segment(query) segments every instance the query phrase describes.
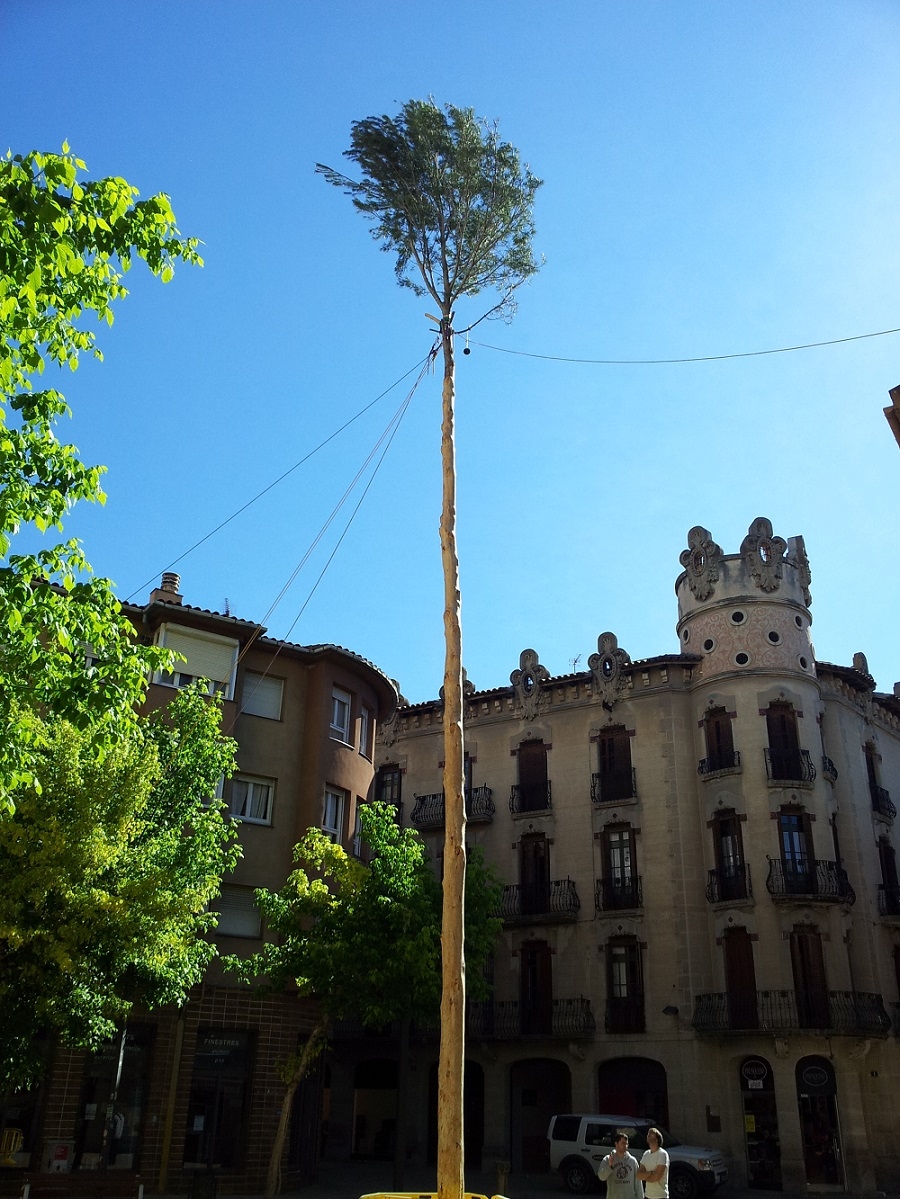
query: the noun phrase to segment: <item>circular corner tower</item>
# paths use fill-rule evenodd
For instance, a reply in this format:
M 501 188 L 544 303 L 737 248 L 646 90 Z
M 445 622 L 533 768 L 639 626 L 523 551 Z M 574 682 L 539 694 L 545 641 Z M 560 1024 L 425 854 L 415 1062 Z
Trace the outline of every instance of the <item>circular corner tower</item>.
M 697 526 L 688 533 L 688 547 L 679 558 L 684 569 L 675 584 L 679 613 L 677 628 L 681 650 L 701 656 L 699 675 L 704 680 L 760 670 L 815 679 L 815 659 L 810 633 L 810 570 L 802 536 L 785 539 L 773 535 L 772 522 L 761 516 L 752 522 L 738 554 L 724 554 L 707 529 Z

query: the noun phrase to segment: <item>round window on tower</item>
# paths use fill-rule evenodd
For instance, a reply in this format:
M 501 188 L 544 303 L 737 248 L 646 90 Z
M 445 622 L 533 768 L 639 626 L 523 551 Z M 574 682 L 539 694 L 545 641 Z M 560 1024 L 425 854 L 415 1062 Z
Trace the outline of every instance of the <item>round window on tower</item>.
M 809 661 L 805 656 L 801 655 L 798 660 L 801 668 L 805 671 L 809 669 Z
M 746 620 L 746 615 L 742 610 L 737 610 L 731 613 L 731 618 L 732 622 L 737 625 L 741 624 Z
M 715 647 L 715 642 L 713 638 L 706 638 L 703 643 L 703 648 L 705 652 L 711 652 Z
M 739 666 L 745 666 L 749 664 L 750 658 L 748 654 L 742 651 L 735 655 L 734 661 Z
M 767 635 L 768 641 L 775 646 L 781 643 L 781 634 L 774 630 L 770 630 Z
M 682 632 L 682 639 L 685 644 L 689 642 L 690 638 L 690 628 L 685 628 Z

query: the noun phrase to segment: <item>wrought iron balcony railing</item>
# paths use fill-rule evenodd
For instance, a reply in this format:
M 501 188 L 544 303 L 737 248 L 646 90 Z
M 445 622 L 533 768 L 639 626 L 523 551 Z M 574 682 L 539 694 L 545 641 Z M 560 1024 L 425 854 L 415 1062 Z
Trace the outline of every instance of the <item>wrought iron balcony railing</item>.
M 501 903 L 501 916 L 505 921 L 532 920 L 574 920 L 580 907 L 580 902 L 574 881 L 570 878 L 558 880 L 548 880 L 542 883 L 516 884 L 504 887 Z
M 420 829 L 443 827 L 445 818 L 445 796 L 442 792 L 423 795 L 414 795 L 415 802 L 410 817 L 411 823 Z M 473 823 L 490 823 L 493 819 L 495 808 L 492 798 L 492 788 L 485 786 L 465 790 L 466 821 Z
M 713 869 L 708 872 L 708 880 L 706 888 L 706 898 L 711 903 L 745 900 L 752 898 L 752 891 L 750 869 L 747 864 L 734 864 L 727 867 Z
M 774 749 L 766 747 L 764 751 L 768 780 L 774 784 L 794 785 L 798 786 L 812 784 L 816 777 L 816 770 L 811 760 L 809 751 L 800 749 L 794 750 Z
M 551 810 L 551 785 L 549 780 L 544 784 L 516 784 L 512 786 L 509 804 L 510 812 L 515 813 L 538 812 Z
M 836 782 L 838 777 L 838 772 L 832 760 L 827 756 L 823 755 L 821 764 L 823 776 L 832 782 Z
M 773 899 L 777 900 L 801 898 L 807 901 L 812 900 L 855 904 L 856 896 L 844 869 L 835 861 L 817 860 L 801 855 L 790 859 L 770 859 L 766 887 Z
M 881 815 L 890 819 L 894 819 L 897 815 L 897 811 L 896 807 L 892 801 L 889 793 L 885 788 L 870 783 L 871 806 L 873 811 Z
M 707 776 L 724 772 L 734 772 L 741 769 L 741 757 L 739 751 L 734 751 L 729 753 L 723 752 L 713 753 L 699 762 L 698 773 L 702 776 Z
M 900 886 L 894 885 L 879 884 L 877 901 L 879 913 L 884 916 L 900 917 Z
M 692 1024 L 697 1033 L 748 1032 L 758 1030 L 777 1033 L 813 1029 L 835 1035 L 864 1036 L 886 1036 L 892 1025 L 880 994 L 845 991 L 834 991 L 805 994 L 784 990 L 709 994 L 695 996 Z
M 643 1033 L 645 1029 L 645 1008 L 643 995 L 626 997 L 611 997 L 607 999 L 605 1017 L 605 1032 L 610 1033 Z
M 610 804 L 624 800 L 637 798 L 635 767 L 610 774 L 593 773 L 591 777 L 591 799 L 594 804 Z
M 441 828 L 444 824 L 444 816 L 445 808 L 443 791 L 424 795 L 414 794 L 414 804 L 410 816 L 411 823 L 418 828 Z
M 525 1036 L 542 1036 L 573 1039 L 593 1037 L 596 1026 L 589 999 L 584 998 L 556 999 L 549 1003 L 492 1000 L 467 1004 L 466 1031 L 468 1037 L 482 1039 L 514 1039 Z
M 607 878 L 595 880 L 595 907 L 597 911 L 617 911 L 643 908 L 641 875 L 619 878 Z

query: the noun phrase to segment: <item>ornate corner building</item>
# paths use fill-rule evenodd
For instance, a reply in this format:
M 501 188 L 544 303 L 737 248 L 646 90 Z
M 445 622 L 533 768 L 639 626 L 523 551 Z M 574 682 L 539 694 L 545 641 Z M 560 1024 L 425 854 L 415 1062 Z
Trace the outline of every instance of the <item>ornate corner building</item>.
M 525 649 L 507 687 L 466 691 L 467 844 L 480 847 L 503 879 L 503 930 L 490 965 L 493 998 L 468 1007 L 466 1162 L 508 1158 L 516 1171 L 546 1164 L 548 1120 L 558 1111 L 612 1112 L 654 1117 L 684 1141 L 721 1149 L 736 1184 L 771 1190 L 898 1189 L 900 1174 L 891 1132 L 900 1072 L 900 887 L 895 863 L 896 809 L 888 791 L 900 781 L 900 697 L 877 692 L 861 653 L 850 668 L 817 661 L 811 638 L 810 569 L 802 539 L 776 537 L 768 519 L 754 520 L 737 553 L 725 554 L 703 527 L 690 530 L 676 585 L 680 652 L 634 661 L 609 631 L 601 634 L 587 671 L 552 678 L 533 649 Z M 439 700 L 400 708 L 376 746 L 376 787 L 427 840 L 436 859 L 442 855 L 442 706 Z M 337 1032 L 330 1061 L 333 1152 L 368 1152 L 375 1110 L 368 1111 L 370 1079 L 396 1076 L 392 1039 L 362 1041 Z M 406 1147 L 413 1154 L 433 1155 L 436 1045 L 422 1033 L 410 1109 L 421 1114 Z

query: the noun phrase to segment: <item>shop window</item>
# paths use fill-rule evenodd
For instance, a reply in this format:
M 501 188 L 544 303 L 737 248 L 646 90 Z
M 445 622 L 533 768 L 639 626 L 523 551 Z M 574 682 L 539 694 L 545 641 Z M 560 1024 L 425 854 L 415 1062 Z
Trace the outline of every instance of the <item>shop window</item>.
M 140 1166 L 140 1149 L 147 1122 L 147 1100 L 155 1025 L 134 1025 L 87 1057 L 75 1130 L 74 1165 L 78 1170 L 137 1170 Z
M 247 1129 L 247 1095 L 252 1074 L 252 1035 L 249 1031 L 220 1028 L 198 1029 L 184 1143 L 184 1167 L 191 1170 L 201 1167 L 231 1169 L 242 1166 Z

